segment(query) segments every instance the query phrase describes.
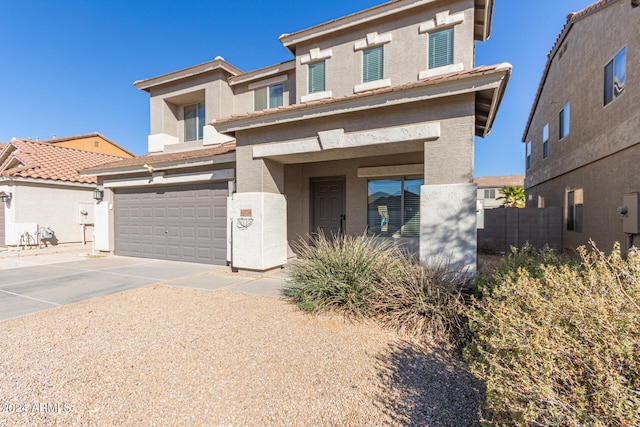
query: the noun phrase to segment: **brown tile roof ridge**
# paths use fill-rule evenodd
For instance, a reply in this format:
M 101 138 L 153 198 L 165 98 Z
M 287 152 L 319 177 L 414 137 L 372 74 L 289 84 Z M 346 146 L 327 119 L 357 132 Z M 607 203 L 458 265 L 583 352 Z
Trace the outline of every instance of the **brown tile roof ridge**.
M 8 155 L 0 166 L 1 174 L 3 177 L 41 179 L 56 181 L 91 184 L 96 183 L 95 177 L 89 177 L 81 176 L 78 171 L 83 168 L 89 167 L 115 159 L 121 159 L 121 157 L 88 151 L 35 141 L 14 138 L 9 144 L 16 148 Z M 20 162 L 18 166 L 4 169 L 16 160 Z
M 511 64 L 502 63 L 488 66 L 479 66 L 469 70 L 465 70 L 448 73 L 425 78 L 417 81 L 395 86 L 376 89 L 334 98 L 329 98 L 318 100 L 303 102 L 282 107 L 238 114 L 220 118 L 214 120 L 213 125 L 217 124 L 231 122 L 238 120 L 273 114 L 284 111 L 300 109 L 352 100 L 380 94 L 407 90 L 441 82 L 446 82 L 458 80 L 471 76 L 478 75 L 484 75 L 505 70 L 511 70 Z
M 180 161 L 211 157 L 224 154 L 235 151 L 236 146 L 234 142 L 228 142 L 214 147 L 200 148 L 196 150 L 168 153 L 148 154 L 132 158 L 122 159 L 114 162 L 110 162 L 96 165 L 90 168 L 83 169 L 80 173 L 89 174 L 93 172 L 124 168 L 135 166 L 142 166 L 146 164 L 155 164 L 168 163 Z
M 522 142 L 525 142 L 526 137 L 543 88 L 550 68 L 551 63 L 556 53 L 574 24 L 585 17 L 589 16 L 618 1 L 619 0 L 599 0 L 576 12 L 573 12 L 567 15 L 566 23 L 561 30 L 552 47 L 547 54 L 547 60 L 537 90 L 522 138 Z

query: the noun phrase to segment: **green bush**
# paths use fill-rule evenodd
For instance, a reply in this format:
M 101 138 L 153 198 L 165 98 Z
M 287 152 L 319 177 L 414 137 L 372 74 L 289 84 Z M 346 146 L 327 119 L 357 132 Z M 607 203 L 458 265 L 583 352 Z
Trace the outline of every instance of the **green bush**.
M 482 299 L 474 301 L 467 311 L 472 337 L 464 351 L 473 373 L 487 383 L 486 424 L 508 425 L 617 426 L 640 426 L 640 256 L 634 253 L 626 260 L 620 259 L 618 247 L 608 256 L 594 248 L 589 253 L 582 247 L 578 252 L 581 262 L 565 262 L 549 250 L 533 254 L 530 247 L 527 262 L 517 253 L 499 267 L 484 290 Z
M 380 282 L 382 277 L 396 278 L 399 266 L 403 261 L 402 253 L 389 241 L 379 240 L 365 235 L 357 236 L 336 236 L 332 239 L 321 234 L 308 239 L 301 239 L 296 246 L 298 261 L 293 264 L 288 279 L 286 292 L 301 309 L 311 312 L 317 312 L 328 309 L 337 309 L 347 314 L 359 316 L 364 315 L 367 310 L 367 302 L 374 285 Z
M 331 239 L 321 235 L 311 240 L 302 240 L 297 244 L 298 261 L 292 265 L 288 280 L 286 293 L 302 310 L 316 312 L 330 309 L 340 311 L 347 315 L 362 316 L 374 319 L 385 326 L 397 329 L 410 335 L 443 342 L 451 342 L 462 322 L 460 315 L 462 301 L 461 290 L 467 279 L 465 272 L 454 269 L 446 264 L 429 267 L 419 265 L 394 245 L 392 241 L 364 235 L 355 237 L 341 236 Z

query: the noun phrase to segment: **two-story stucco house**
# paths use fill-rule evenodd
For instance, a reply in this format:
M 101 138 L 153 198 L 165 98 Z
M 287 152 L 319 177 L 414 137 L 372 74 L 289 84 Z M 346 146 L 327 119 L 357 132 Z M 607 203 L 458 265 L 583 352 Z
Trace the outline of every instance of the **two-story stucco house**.
M 562 206 L 564 213 L 563 246 L 570 249 L 585 244 L 592 238 L 604 251 L 610 249 L 615 241 L 623 243 L 626 239 L 618 207 L 624 204 L 625 195 L 640 191 L 640 11 L 639 2 L 628 0 L 601 0 L 580 11 L 569 15 L 566 23 L 548 56 L 547 62 L 523 137 L 526 147 L 526 178 L 527 206 L 539 207 Z
M 235 268 L 265 270 L 285 264 L 294 253 L 292 244 L 302 236 L 317 232 L 359 234 L 366 232 L 403 243 L 426 261 L 441 257 L 476 268 L 476 187 L 473 181 L 474 137 L 488 135 L 511 73 L 511 65 L 474 66 L 475 41 L 484 41 L 490 36 L 493 0 L 436 1 L 432 0 L 397 0 L 281 37 L 280 41 L 293 54 L 293 60 L 244 73 L 220 57 L 208 63 L 134 83 L 151 96 L 151 133 L 149 137 L 149 155 L 87 170 L 85 174 L 97 174 L 106 196 L 96 212 L 103 212 L 104 221 L 97 231 L 99 248 L 121 254 L 216 263 L 230 262 Z

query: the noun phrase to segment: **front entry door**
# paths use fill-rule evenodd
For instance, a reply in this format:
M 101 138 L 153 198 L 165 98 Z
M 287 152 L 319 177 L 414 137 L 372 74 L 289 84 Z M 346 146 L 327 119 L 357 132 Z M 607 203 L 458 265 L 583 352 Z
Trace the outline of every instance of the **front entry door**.
M 312 179 L 310 184 L 311 190 L 311 233 L 323 233 L 328 237 L 344 234 L 346 223 L 345 204 L 345 177 L 337 177 L 339 178 Z

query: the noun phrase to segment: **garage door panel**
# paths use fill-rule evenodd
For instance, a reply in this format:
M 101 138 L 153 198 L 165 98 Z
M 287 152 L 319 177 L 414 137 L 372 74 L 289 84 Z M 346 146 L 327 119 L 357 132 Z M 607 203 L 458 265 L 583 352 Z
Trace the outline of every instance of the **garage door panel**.
M 226 223 L 227 183 L 220 183 L 173 187 L 128 189 L 117 190 L 115 199 L 116 209 L 116 254 L 174 260 L 222 264 L 226 263 Z

